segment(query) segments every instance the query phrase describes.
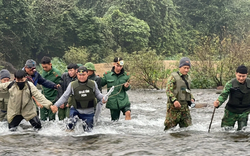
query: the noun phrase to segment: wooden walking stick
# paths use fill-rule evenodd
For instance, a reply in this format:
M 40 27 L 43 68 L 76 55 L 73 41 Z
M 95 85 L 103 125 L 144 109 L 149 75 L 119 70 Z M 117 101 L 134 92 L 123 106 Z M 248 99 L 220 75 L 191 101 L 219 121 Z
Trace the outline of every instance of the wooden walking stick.
M 216 107 L 214 107 L 214 108 L 211 120 L 208 131 L 209 134 L 210 130 L 212 123 L 215 112 Z

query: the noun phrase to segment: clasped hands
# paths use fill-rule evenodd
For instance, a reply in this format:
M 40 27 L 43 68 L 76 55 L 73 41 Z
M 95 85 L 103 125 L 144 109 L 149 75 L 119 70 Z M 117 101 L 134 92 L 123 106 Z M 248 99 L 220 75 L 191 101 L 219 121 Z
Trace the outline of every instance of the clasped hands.
M 58 107 L 54 105 L 51 105 L 50 107 L 51 111 L 55 114 L 58 110 Z M 106 103 L 107 101 L 104 100 L 104 97 L 102 100 L 102 103 Z M 69 106 L 68 103 L 67 105 Z

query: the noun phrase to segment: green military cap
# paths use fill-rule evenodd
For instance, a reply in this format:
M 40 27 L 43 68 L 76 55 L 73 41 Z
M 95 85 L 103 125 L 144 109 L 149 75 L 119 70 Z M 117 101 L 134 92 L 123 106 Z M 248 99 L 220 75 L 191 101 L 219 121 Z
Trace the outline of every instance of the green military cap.
M 84 66 L 89 70 L 96 71 L 94 64 L 91 62 L 87 62 Z

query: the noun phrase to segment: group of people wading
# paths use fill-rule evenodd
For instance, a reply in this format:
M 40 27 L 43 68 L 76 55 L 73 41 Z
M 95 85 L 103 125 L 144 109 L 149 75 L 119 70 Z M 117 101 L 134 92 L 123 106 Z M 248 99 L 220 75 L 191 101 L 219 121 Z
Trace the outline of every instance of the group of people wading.
M 73 130 L 77 122 L 82 121 L 83 129 L 88 132 L 93 129 L 94 122 L 97 122 L 103 104 L 106 103 L 106 108 L 110 109 L 111 119 L 113 121 L 119 120 L 121 110 L 125 116 L 125 120 L 131 120 L 130 109 L 130 103 L 126 91 L 130 89 L 129 79 L 130 77 L 123 69 L 124 62 L 122 58 L 115 57 L 111 71 L 105 72 L 101 78 L 95 74 L 95 67 L 93 63 L 89 62 L 84 65 L 71 63 L 67 67 L 67 72 L 61 74 L 57 69 L 52 66 L 51 58 L 44 56 L 41 61 L 41 65 L 43 69 L 42 76 L 36 70 L 36 62 L 31 59 L 27 60 L 23 69 L 17 70 L 14 74 L 14 79 L 12 82 L 9 71 L 5 69 L 0 70 L 0 77 L 1 81 L 0 86 L 0 121 L 8 121 L 8 126 L 11 131 L 15 131 L 20 123 L 23 119 L 30 122 L 34 129 L 38 130 L 42 128 L 40 120 L 56 120 L 55 114 L 58 110 L 58 119 L 61 120 L 67 119 L 68 121 L 66 126 L 69 130 Z M 111 95 L 106 99 L 101 92 L 101 88 L 107 84 L 107 90 L 114 86 Z M 42 86 L 42 92 L 39 91 L 36 86 L 38 84 Z
M 179 127 L 187 127 L 191 125 L 192 121 L 189 107 L 193 105 L 195 101 L 195 99 L 192 94 L 190 88 L 191 79 L 188 73 L 191 67 L 191 63 L 189 58 L 185 57 L 180 60 L 179 67 L 179 71 L 172 73 L 168 79 L 167 82 L 166 92 L 168 97 L 166 118 L 164 123 L 165 127 L 164 131 L 179 125 Z M 250 79 L 247 78 L 248 70 L 246 66 L 242 65 L 237 68 L 235 73 L 236 77 L 226 83 L 224 88 L 222 92 L 214 103 L 214 107 L 218 108 L 229 98 L 225 106 L 224 115 L 222 119 L 221 125 L 224 129 L 229 130 L 233 128 L 236 122 L 238 123 L 238 130 L 243 130 L 247 126 L 249 111 L 250 113 Z M 210 125 L 211 127 L 212 119 Z
M 126 92 L 131 88 L 129 81 L 130 75 L 124 71 L 124 59 L 117 57 L 114 58 L 112 70 L 105 72 L 101 78 L 95 74 L 95 67 L 93 63 L 89 62 L 84 65 L 71 63 L 67 67 L 67 71 L 61 75 L 60 71 L 53 67 L 49 57 L 44 56 L 41 61 L 41 66 L 44 68 L 41 76 L 36 70 L 36 62 L 31 59 L 27 60 L 22 70 L 17 70 L 14 74 L 14 80 L 12 81 L 8 70 L 4 69 L 0 70 L 0 120 L 3 121 L 7 120 L 10 131 L 15 131 L 20 123 L 23 119 L 30 122 L 34 129 L 39 130 L 42 126 L 40 120 L 56 120 L 55 114 L 58 110 L 58 120 L 68 119 L 66 126 L 68 130 L 73 130 L 77 122 L 81 121 L 83 126 L 84 131 L 88 132 L 92 130 L 94 125 L 98 120 L 103 104 L 106 103 L 106 108 L 110 109 L 111 119 L 113 121 L 119 120 L 121 111 L 125 116 L 125 120 L 131 120 L 131 112 L 129 99 Z M 189 58 L 185 57 L 180 60 L 179 67 L 179 71 L 173 72 L 167 80 L 166 93 L 168 97 L 166 118 L 164 123 L 165 127 L 164 131 L 180 125 L 180 128 L 190 126 L 192 122 L 190 111 L 190 107 L 195 107 L 195 99 L 191 92 L 190 86 L 191 80 L 188 74 L 191 67 L 191 63 Z M 225 112 L 222 120 L 221 127 L 228 129 L 233 128 L 236 122 L 238 123 L 238 130 L 244 129 L 247 125 L 248 117 L 250 110 L 250 80 L 247 76 L 248 72 L 246 66 L 242 65 L 236 69 L 236 77 L 226 83 L 224 89 L 214 104 L 215 109 L 219 107 L 229 98 L 225 108 Z M 102 87 L 107 85 L 107 91 L 113 89 L 108 98 L 102 94 Z M 37 83 L 43 87 L 41 92 L 36 88 Z

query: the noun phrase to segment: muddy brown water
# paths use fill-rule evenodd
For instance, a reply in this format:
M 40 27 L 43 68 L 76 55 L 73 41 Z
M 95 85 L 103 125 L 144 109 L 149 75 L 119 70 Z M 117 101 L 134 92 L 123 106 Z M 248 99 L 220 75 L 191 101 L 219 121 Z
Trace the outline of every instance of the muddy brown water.
M 193 156 L 210 155 L 249 155 L 250 137 L 250 127 L 242 132 L 237 132 L 236 128 L 228 132 L 221 130 L 220 125 L 224 110 L 223 106 L 216 110 L 210 134 L 207 132 L 209 124 L 211 120 L 213 109 L 212 103 L 218 96 L 214 90 L 192 90 L 197 103 L 208 103 L 207 107 L 191 109 L 193 125 L 187 128 L 181 129 L 177 127 L 166 132 L 163 131 L 164 127 L 163 124 L 166 112 L 166 103 L 167 99 L 165 91 L 148 90 L 146 91 L 134 90 L 128 92 L 132 106 L 132 120 L 128 121 L 124 120 L 122 114 L 119 122 L 110 122 L 110 114 L 108 109 L 103 109 L 100 122 L 96 126 L 94 130 L 90 133 L 84 133 L 79 122 L 74 132 L 66 132 L 65 121 L 48 121 L 42 122 L 43 127 L 39 132 L 34 132 L 27 121 L 23 121 L 16 132 L 9 132 L 6 122 L 0 122 L 0 155 L 9 155 L 14 156 L 25 155 L 36 155 L 40 156 L 51 155 L 66 156 L 70 155 L 103 156 L 143 156 L 152 155 L 156 156 L 175 155 L 189 155 Z

